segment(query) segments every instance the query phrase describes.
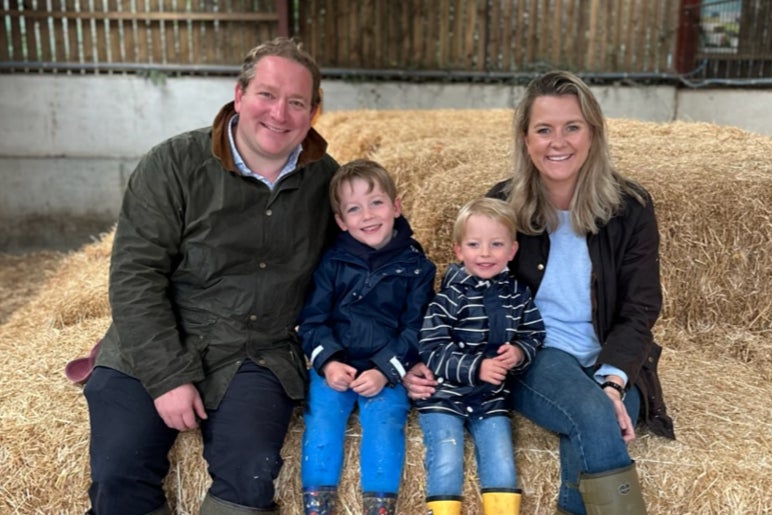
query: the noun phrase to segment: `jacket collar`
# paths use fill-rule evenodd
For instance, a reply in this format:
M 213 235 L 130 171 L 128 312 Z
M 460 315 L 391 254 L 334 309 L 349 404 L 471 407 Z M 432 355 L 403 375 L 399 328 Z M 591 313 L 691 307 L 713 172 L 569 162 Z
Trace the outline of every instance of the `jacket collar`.
M 220 160 L 224 169 L 233 172 L 237 172 L 237 170 L 228 137 L 229 121 L 236 113 L 233 100 L 223 106 L 215 118 L 212 127 L 212 152 L 215 157 Z M 303 150 L 298 159 L 297 167 L 301 168 L 307 164 L 321 159 L 325 155 L 328 143 L 312 126 L 302 142 Z
M 478 290 L 482 290 L 489 287 L 494 284 L 505 282 L 509 281 L 509 271 L 506 269 L 495 276 L 486 280 L 470 274 L 466 270 L 461 263 L 451 263 L 445 273 L 442 283 L 442 289 L 454 285 Z

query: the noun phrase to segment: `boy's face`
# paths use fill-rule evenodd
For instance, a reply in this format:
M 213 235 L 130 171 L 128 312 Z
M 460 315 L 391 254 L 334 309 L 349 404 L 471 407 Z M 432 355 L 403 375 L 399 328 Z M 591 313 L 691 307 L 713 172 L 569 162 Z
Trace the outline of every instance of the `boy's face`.
M 336 222 L 343 231 L 348 231 L 356 240 L 378 250 L 384 246 L 391 240 L 395 219 L 401 215 L 401 203 L 399 199 L 391 200 L 376 180 L 370 192 L 368 182 L 363 179 L 356 178 L 340 185 L 339 195 L 340 199 L 340 214 L 335 215 Z
M 483 215 L 471 215 L 466 222 L 464 233 L 460 243 L 453 246 L 457 259 L 462 262 L 467 272 L 482 279 L 489 279 L 502 272 L 517 251 L 518 245 L 509 230 L 501 223 Z

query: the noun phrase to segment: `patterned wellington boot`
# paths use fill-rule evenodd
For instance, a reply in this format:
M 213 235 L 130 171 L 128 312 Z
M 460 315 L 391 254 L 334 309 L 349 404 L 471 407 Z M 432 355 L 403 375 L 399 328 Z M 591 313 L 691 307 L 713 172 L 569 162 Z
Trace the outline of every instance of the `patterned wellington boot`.
M 321 487 L 312 487 L 304 488 L 303 493 L 304 515 L 335 515 L 336 499 L 337 488 L 333 486 L 323 486 Z
M 396 515 L 397 494 L 395 493 L 369 492 L 363 492 L 363 499 L 364 515 Z

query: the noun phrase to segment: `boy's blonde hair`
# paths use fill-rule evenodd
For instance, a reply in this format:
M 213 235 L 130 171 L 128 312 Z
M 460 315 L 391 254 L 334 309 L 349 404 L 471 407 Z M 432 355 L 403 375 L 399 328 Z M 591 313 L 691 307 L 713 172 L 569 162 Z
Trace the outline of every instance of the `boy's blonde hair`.
M 514 211 L 508 203 L 502 200 L 491 198 L 480 198 L 471 201 L 464 205 L 459 211 L 453 229 L 452 238 L 454 244 L 461 244 L 463 238 L 465 234 L 466 224 L 469 218 L 473 215 L 478 215 L 485 216 L 503 225 L 508 229 L 514 241 L 516 239 L 517 227 L 516 219 Z
M 397 197 L 397 191 L 395 183 L 389 173 L 378 163 L 374 161 L 365 159 L 358 159 L 342 165 L 332 178 L 329 191 L 332 210 L 336 214 L 341 215 L 340 196 L 340 190 L 343 184 L 351 183 L 354 179 L 361 179 L 367 182 L 369 187 L 368 193 L 372 191 L 376 184 L 387 194 L 393 203 Z

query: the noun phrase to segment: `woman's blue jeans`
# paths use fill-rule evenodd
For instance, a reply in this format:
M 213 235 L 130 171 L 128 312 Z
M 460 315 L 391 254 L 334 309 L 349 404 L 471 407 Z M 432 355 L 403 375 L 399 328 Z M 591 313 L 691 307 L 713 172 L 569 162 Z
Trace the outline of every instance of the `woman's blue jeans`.
M 423 432 L 426 451 L 425 465 L 427 476 L 426 496 L 462 496 L 464 473 L 464 436 L 466 427 L 471 435 L 475 445 L 477 468 L 481 488 L 505 488 L 510 489 L 516 487 L 516 473 L 512 440 L 511 421 L 507 416 L 496 416 L 480 419 L 473 418 L 465 419 L 458 416 L 443 413 L 421 412 L 418 417 Z
M 303 439 L 303 458 L 301 468 L 302 486 L 306 488 L 338 486 L 343 462 L 345 433 L 349 416 L 358 404 L 362 436 L 360 446 L 361 487 L 364 492 L 397 493 L 401 479 L 405 447 L 405 436 L 404 429 L 410 407 L 406 391 L 402 385 L 387 386 L 376 396 L 369 398 L 360 396 L 352 390 L 338 392 L 329 387 L 320 375 L 311 370 L 310 389 L 304 414 L 305 428 Z
M 515 376 L 511 382 L 511 404 L 512 408 L 542 427 L 559 435 L 560 441 L 561 481 L 558 502 L 560 508 L 574 514 L 587 513 L 578 488 L 580 473 L 598 473 L 630 465 L 631 461 L 626 444 L 623 440 L 611 401 L 592 376 L 593 368 L 583 368 L 573 356 L 558 349 L 544 348 L 538 352 L 531 366 L 521 375 Z M 625 405 L 633 423 L 637 421 L 640 405 L 640 394 L 637 388 L 631 388 L 625 399 Z

